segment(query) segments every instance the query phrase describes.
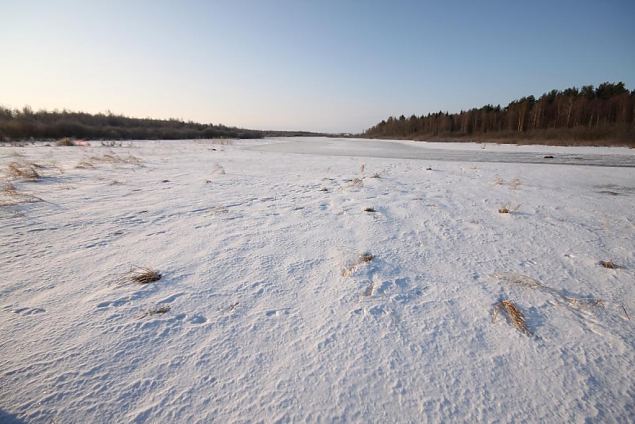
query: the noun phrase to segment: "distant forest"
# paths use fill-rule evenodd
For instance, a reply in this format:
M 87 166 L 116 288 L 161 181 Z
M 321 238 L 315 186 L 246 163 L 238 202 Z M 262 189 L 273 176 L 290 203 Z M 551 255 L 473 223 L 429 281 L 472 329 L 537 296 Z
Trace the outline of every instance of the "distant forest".
M 579 88 L 573 87 L 562 91 L 554 90 L 544 94 L 537 99 L 533 95 L 513 101 L 504 107 L 489 105 L 453 114 L 445 112 L 431 113 L 427 115 L 406 117 L 402 115 L 398 118 L 390 117 L 364 132 L 362 136 L 372 138 L 399 138 L 404 139 L 450 141 L 477 141 L 538 143 L 548 141 L 552 144 L 625 145 L 635 146 L 635 125 L 634 121 L 635 91 L 629 91 L 623 82 L 615 83 L 605 82 L 596 87 L 590 85 Z
M 33 139 L 40 140 L 65 138 L 113 140 L 172 139 L 229 138 L 260 138 L 268 136 L 318 135 L 314 133 L 289 131 L 266 131 L 243 129 L 221 125 L 202 124 L 173 119 L 165 120 L 132 118 L 109 113 L 105 114 L 94 114 L 64 111 L 33 111 L 27 107 L 20 110 L 14 110 L 0 107 L 0 141 Z

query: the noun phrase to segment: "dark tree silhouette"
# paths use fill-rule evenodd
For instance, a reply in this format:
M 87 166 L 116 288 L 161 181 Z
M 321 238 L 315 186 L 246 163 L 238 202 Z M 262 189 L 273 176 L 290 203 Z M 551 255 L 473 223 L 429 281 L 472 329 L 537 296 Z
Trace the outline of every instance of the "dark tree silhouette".
M 489 105 L 453 114 L 438 112 L 418 117 L 414 115 L 407 119 L 402 115 L 397 119 L 390 117 L 364 132 L 362 136 L 378 138 L 441 139 L 450 141 L 454 140 L 469 139 L 514 142 L 539 142 L 547 140 L 567 144 L 618 144 L 635 145 L 635 91 L 629 91 L 623 82 L 614 83 L 604 82 L 596 88 L 592 86 L 574 87 L 563 90 L 551 90 L 537 99 L 532 95 L 511 102 L 505 107 Z
M 0 141 L 32 139 L 55 139 L 65 137 L 89 139 L 125 140 L 140 139 L 189 139 L 212 138 L 260 138 L 268 136 L 317 135 L 309 132 L 263 131 L 237 128 L 221 125 L 203 124 L 173 119 L 163 120 L 146 118 L 142 119 L 127 117 L 110 113 L 93 115 L 85 113 L 64 111 L 32 111 L 28 106 L 18 111 L 0 107 Z

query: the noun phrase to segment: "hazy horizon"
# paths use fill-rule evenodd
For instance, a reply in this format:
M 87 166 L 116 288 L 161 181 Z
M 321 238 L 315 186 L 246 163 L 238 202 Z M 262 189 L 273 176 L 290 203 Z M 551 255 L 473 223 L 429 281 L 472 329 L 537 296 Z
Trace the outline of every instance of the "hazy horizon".
M 391 115 L 418 115 L 441 110 L 455 112 L 489 103 L 498 105 L 528 94 L 538 95 L 551 89 L 622 80 L 631 90 L 635 85 L 634 27 L 635 5 L 627 1 L 592 2 L 588 1 L 535 2 L 510 6 L 508 2 L 496 1 L 484 5 L 466 1 L 444 2 L 369 2 L 362 5 L 351 2 L 321 2 L 317 4 L 285 1 L 219 2 L 150 2 L 91 4 L 73 1 L 9 3 L 1 1 L 4 18 L 0 31 L 0 52 L 4 58 L 0 76 L 0 105 L 17 108 L 64 109 L 94 113 L 109 111 L 135 117 L 172 118 L 256 129 L 358 132 Z

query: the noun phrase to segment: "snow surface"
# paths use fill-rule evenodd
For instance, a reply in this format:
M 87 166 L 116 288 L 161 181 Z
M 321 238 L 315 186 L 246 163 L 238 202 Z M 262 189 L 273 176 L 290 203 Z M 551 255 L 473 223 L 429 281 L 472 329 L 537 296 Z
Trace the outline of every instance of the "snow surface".
M 629 167 L 635 156 L 627 149 L 530 149 L 592 158 L 596 166 L 512 163 L 508 146 L 487 146 L 492 162 L 483 160 L 480 149 L 474 163 L 426 159 L 425 152 L 450 150 L 417 145 L 419 159 L 401 159 L 403 142 L 369 141 L 367 152 L 360 140 L 300 139 L 239 142 L 228 145 L 212 141 L 136 142 L 117 147 L 0 146 L 0 171 L 13 161 L 38 163 L 44 178 L 35 182 L 13 180 L 17 194 L 0 195 L 0 421 L 32 423 L 195 422 L 631 422 L 635 413 L 635 287 L 635 168 Z M 518 332 L 494 304 L 508 298 L 524 313 L 530 336 Z M 148 285 L 136 285 L 126 278 L 132 266 L 154 267 L 164 278 Z M 598 261 L 611 259 L 620 268 L 604 269 Z M 171 308 L 165 313 L 147 314 L 161 306 Z M 497 213 L 505 205 L 512 213 Z

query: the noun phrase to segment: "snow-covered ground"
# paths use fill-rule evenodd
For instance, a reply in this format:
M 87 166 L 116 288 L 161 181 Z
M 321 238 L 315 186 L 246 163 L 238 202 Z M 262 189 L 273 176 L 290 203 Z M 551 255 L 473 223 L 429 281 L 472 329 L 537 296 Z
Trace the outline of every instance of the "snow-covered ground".
M 0 172 L 12 162 L 39 164 L 40 181 L 11 180 L 0 195 L 0 422 L 70 423 L 345 422 L 631 422 L 635 413 L 635 174 L 633 150 L 533 147 L 522 154 L 583 155 L 604 166 L 562 165 L 515 163 L 508 146 L 451 148 L 479 162 L 439 160 L 439 152 L 452 150 L 417 143 L 415 159 L 403 159 L 405 142 L 369 141 L 368 153 L 358 140 L 299 139 L 239 142 L 229 145 L 207 141 L 137 142 L 119 147 L 0 146 Z M 133 266 L 154 267 L 163 279 L 142 286 L 128 279 Z M 508 298 L 526 318 L 527 335 L 515 328 L 505 309 L 494 306 Z M 598 263 L 612 260 L 619 268 L 607 270 Z M 489 151 L 494 162 L 480 160 Z

